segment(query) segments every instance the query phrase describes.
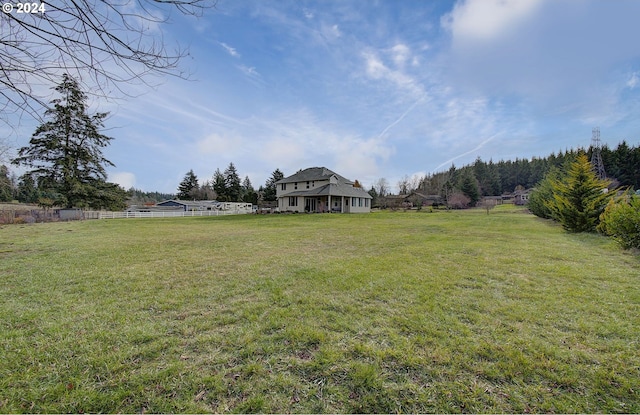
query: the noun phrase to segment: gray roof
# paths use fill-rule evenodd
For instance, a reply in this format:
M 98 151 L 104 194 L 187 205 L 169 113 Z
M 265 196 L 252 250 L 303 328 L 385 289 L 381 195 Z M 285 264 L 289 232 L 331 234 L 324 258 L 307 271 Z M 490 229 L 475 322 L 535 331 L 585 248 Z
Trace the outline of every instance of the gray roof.
M 372 196 L 362 188 L 354 187 L 350 184 L 339 183 L 337 184 L 328 184 L 315 188 L 307 190 L 300 190 L 288 193 L 287 193 L 281 197 L 298 196 L 305 196 L 309 197 L 316 196 L 334 196 L 357 197 L 372 199 Z
M 157 203 L 157 206 L 173 205 L 194 206 L 201 206 L 214 205 L 218 203 L 217 201 L 213 200 L 201 200 L 197 201 L 193 200 L 186 200 L 175 199 L 171 200 L 167 200 L 162 202 Z
M 302 182 L 319 180 L 328 180 L 331 176 L 335 175 L 338 180 L 338 183 L 348 184 L 352 184 L 353 182 L 324 167 L 312 167 L 300 171 L 288 177 L 282 179 L 276 182 L 276 184 L 285 183 L 298 182 Z

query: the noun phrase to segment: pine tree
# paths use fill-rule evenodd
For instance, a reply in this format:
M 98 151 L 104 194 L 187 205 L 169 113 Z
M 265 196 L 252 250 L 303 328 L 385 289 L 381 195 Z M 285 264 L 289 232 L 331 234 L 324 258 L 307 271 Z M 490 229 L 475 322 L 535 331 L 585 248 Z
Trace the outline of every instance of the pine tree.
M 275 183 L 280 180 L 284 178 L 284 174 L 277 168 L 272 174 L 272 175 L 266 182 L 263 195 L 263 201 L 276 201 L 276 187 Z
M 177 198 L 180 199 L 187 200 L 191 199 L 195 197 L 198 190 L 199 190 L 199 186 L 197 177 L 191 169 L 185 176 L 181 183 L 179 184 Z
M 580 153 L 573 162 L 569 164 L 564 175 L 550 182 L 553 192 L 553 197 L 547 204 L 554 218 L 561 223 L 564 229 L 571 232 L 590 232 L 595 230 L 600 216 L 612 194 L 607 193 L 607 187 L 610 181 L 598 179 L 586 154 Z
M 227 194 L 227 190 L 226 185 L 225 178 L 218 168 L 214 173 L 212 181 L 213 181 L 213 188 L 216 194 L 216 199 L 219 201 L 229 201 Z
M 224 176 L 226 188 L 227 193 L 228 201 L 235 202 L 240 201 L 241 197 L 241 191 L 242 189 L 241 180 L 237 171 L 233 163 L 231 162 L 225 171 Z
M 102 150 L 113 139 L 99 132 L 108 113 L 97 113 L 90 116 L 87 111 L 87 95 L 79 89 L 78 81 L 65 73 L 62 82 L 54 89 L 63 97 L 52 100 L 53 107 L 45 111 L 45 116 L 52 119 L 37 128 L 30 141 L 29 146 L 19 149 L 17 158 L 13 160 L 14 164 L 33 168 L 28 173 L 37 178 L 38 187 L 43 191 L 55 196 L 54 203 L 68 208 L 94 206 L 104 200 L 104 189 L 112 184 L 107 184 L 105 166 L 115 166 L 102 155 Z M 120 197 L 119 192 L 108 192 L 110 197 Z
M 473 174 L 471 169 L 468 168 L 463 170 L 463 173 L 460 178 L 460 182 L 459 187 L 460 191 L 469 198 L 470 202 L 470 206 L 475 206 L 480 199 L 480 192 L 477 180 Z
M 545 177 L 535 186 L 529 197 L 529 201 L 527 207 L 534 215 L 546 219 L 553 219 L 553 211 L 550 209 L 549 204 L 553 199 L 554 189 L 553 191 L 552 183 L 559 180 L 560 172 L 558 168 L 552 167 Z
M 40 195 L 32 176 L 28 174 L 24 174 L 24 175 L 20 177 L 17 190 L 18 196 L 18 200 L 23 203 L 36 203 L 38 200 Z
M 0 165 L 0 202 L 7 202 L 12 201 L 13 197 L 13 187 L 11 181 L 9 177 L 9 173 L 8 168 L 4 165 Z
M 253 187 L 251 182 L 248 176 L 246 176 L 242 184 L 242 202 L 248 203 L 257 204 L 258 199 L 258 195 Z
M 488 165 L 488 181 L 487 185 L 488 187 L 486 190 L 487 195 L 498 196 L 502 194 L 502 188 L 501 181 L 498 168 L 491 159 Z

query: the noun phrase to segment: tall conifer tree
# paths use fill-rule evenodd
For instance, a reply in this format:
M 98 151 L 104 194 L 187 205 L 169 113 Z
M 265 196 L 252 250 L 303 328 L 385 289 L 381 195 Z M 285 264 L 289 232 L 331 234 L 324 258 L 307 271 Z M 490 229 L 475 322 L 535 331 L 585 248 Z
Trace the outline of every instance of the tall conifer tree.
M 100 132 L 108 113 L 88 114 L 87 95 L 80 90 L 78 82 L 72 77 L 65 73 L 61 83 L 54 89 L 62 96 L 52 101 L 53 106 L 44 113 L 50 120 L 39 126 L 33 135 L 28 146 L 19 149 L 17 158 L 13 160 L 13 164 L 26 166 L 32 169 L 29 173 L 37 178 L 38 188 L 55 195 L 55 204 L 66 207 L 102 207 L 111 208 L 123 206 L 126 195 L 125 190 L 112 183 L 107 183 L 105 166 L 115 166 L 103 156 L 102 149 L 108 145 L 112 139 Z
M 196 193 L 198 192 L 199 188 L 198 179 L 193 170 L 190 170 L 185 176 L 181 183 L 179 184 L 177 198 L 179 199 L 188 200 L 196 197 Z

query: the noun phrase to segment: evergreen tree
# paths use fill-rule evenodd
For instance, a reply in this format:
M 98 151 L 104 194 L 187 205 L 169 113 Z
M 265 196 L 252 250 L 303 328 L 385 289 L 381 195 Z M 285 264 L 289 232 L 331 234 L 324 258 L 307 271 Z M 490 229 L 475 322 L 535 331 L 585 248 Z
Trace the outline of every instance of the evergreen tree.
M 102 155 L 102 150 L 113 139 L 99 132 L 108 113 L 97 113 L 91 116 L 87 112 L 87 95 L 79 89 L 78 81 L 65 73 L 62 82 L 54 89 L 63 97 L 52 100 L 53 107 L 46 111 L 44 115 L 52 119 L 37 128 L 30 141 L 29 146 L 19 149 L 17 158 L 13 160 L 14 164 L 33 168 L 28 173 L 36 177 L 40 188 L 56 196 L 55 204 L 67 207 L 81 207 L 94 206 L 100 199 L 101 192 L 107 186 L 105 166 L 115 166 Z M 99 197 L 95 201 L 92 197 Z
M 0 202 L 9 202 L 13 200 L 13 188 L 9 174 L 8 168 L 4 165 L 0 165 Z
M 40 194 L 36 186 L 36 184 L 32 176 L 28 174 L 24 174 L 24 175 L 20 177 L 17 191 L 18 195 L 17 197 L 20 202 L 25 203 L 37 203 L 40 196 Z
M 220 171 L 218 167 L 214 173 L 213 179 L 213 188 L 216 194 L 216 199 L 219 201 L 229 201 L 227 193 L 226 183 L 224 175 Z
M 487 172 L 488 176 L 486 185 L 487 185 L 486 195 L 497 196 L 502 195 L 502 188 L 501 181 L 498 168 L 491 159 L 487 167 Z
M 153 204 L 164 201 L 176 198 L 176 194 L 169 194 L 157 192 L 145 192 L 139 189 L 132 187 L 127 191 L 127 195 L 131 204 L 143 204 L 148 203 Z
M 210 181 L 206 181 L 203 185 L 201 185 L 198 193 L 199 197 L 203 200 L 211 200 L 215 199 L 216 195 L 212 184 Z
M 227 193 L 228 201 L 237 202 L 241 200 L 241 191 L 242 189 L 241 180 L 234 164 L 231 162 L 224 172 L 224 176 L 226 189 Z
M 554 190 L 553 192 L 552 183 L 560 180 L 560 172 L 558 168 L 553 167 L 541 181 L 534 188 L 529 197 L 529 201 L 527 207 L 534 215 L 546 219 L 553 219 L 553 213 L 549 206 L 550 203 L 553 199 Z
M 88 207 L 95 210 L 104 209 L 114 211 L 122 210 L 126 208 L 127 191 L 117 184 L 103 181 L 98 181 L 90 187 L 89 197 L 87 203 Z
M 248 176 L 246 176 L 242 184 L 242 202 L 248 203 L 257 204 L 258 200 L 258 194 L 253 187 L 250 180 Z
M 561 223 L 564 229 L 571 232 L 590 232 L 595 230 L 600 216 L 613 193 L 606 192 L 609 181 L 598 179 L 586 154 L 581 152 L 576 158 L 574 162 L 570 163 L 564 175 L 550 182 L 553 192 L 553 198 L 547 204 L 554 218 Z
M 477 180 L 481 194 L 485 196 L 489 194 L 489 177 L 487 164 L 480 159 L 479 155 L 472 166 L 473 174 Z
M 460 191 L 469 198 L 470 202 L 470 206 L 475 206 L 480 199 L 480 192 L 477 180 L 470 169 L 464 169 L 464 170 L 460 178 L 460 182 L 459 187 Z
M 379 196 L 374 186 L 373 185 L 369 191 L 368 192 L 370 196 L 371 194 L 372 199 L 371 204 L 372 202 L 372 207 L 378 207 L 378 200 Z
M 529 179 L 527 183 L 527 188 L 532 187 L 542 180 L 550 169 L 550 168 L 546 159 L 537 158 L 533 158 L 530 164 L 531 166 Z
M 188 200 L 196 197 L 196 194 L 199 189 L 199 186 L 197 177 L 191 169 L 185 176 L 181 183 L 179 184 L 177 198 L 179 199 Z
M 275 183 L 280 180 L 284 178 L 284 174 L 278 169 L 276 169 L 271 176 L 266 182 L 263 195 L 263 201 L 276 201 L 276 187 Z

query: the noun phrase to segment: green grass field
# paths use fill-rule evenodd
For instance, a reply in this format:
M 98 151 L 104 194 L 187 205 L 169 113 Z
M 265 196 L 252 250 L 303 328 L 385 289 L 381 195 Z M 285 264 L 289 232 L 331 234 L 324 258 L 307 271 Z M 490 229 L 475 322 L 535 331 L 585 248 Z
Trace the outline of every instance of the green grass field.
M 567 234 L 558 226 L 507 206 L 492 211 L 375 213 L 360 215 L 287 215 L 96 221 L 3 226 L 0 236 L 0 412 L 280 412 L 313 413 L 330 412 L 640 412 L 640 256 L 620 250 L 612 241 L 594 234 Z

